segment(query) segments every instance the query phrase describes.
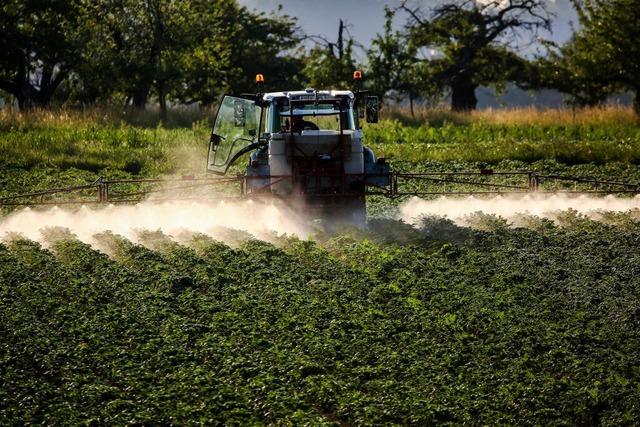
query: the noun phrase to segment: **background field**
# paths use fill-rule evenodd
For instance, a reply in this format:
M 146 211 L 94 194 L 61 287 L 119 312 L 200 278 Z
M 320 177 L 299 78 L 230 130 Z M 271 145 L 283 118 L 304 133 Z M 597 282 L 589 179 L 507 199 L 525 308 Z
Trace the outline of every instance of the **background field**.
M 484 111 L 463 114 L 440 110 L 422 110 L 414 117 L 401 110 L 388 110 L 382 123 L 365 127 L 365 139 L 378 156 L 387 157 L 398 170 L 474 170 L 490 165 L 495 168 L 562 172 L 600 178 L 634 179 L 640 162 L 640 123 L 630 109 L 615 107 L 580 110 L 537 110 L 533 109 Z M 147 177 L 171 174 L 204 174 L 212 114 L 175 111 L 170 114 L 166 125 L 162 125 L 157 113 L 124 112 L 117 110 L 45 111 L 23 115 L 6 111 L 0 112 L 0 195 L 39 188 L 89 182 L 102 175 L 112 177 L 136 176 Z
M 640 215 L 637 211 L 604 214 L 596 221 L 567 210 L 554 221 L 524 215 L 516 228 L 503 218 L 477 213 L 464 228 L 443 217 L 425 217 L 413 227 L 388 216 L 393 206 L 375 201 L 370 208 L 375 217 L 367 230 L 346 230 L 339 234 L 318 233 L 312 240 L 273 235 L 266 243 L 237 230 L 221 230 L 223 243 L 199 234 L 183 235 L 179 241 L 155 230 L 139 231 L 139 245 L 109 232 L 96 237 L 100 245 L 92 248 L 62 229 L 46 229 L 39 243 L 8 235 L 0 247 L 0 418 L 11 423 L 173 423 L 355 425 L 385 424 L 514 424 L 633 425 L 640 417 L 640 257 Z M 528 169 L 640 182 L 640 126 L 629 110 L 612 108 L 603 110 L 485 112 L 468 115 L 425 110 L 415 119 L 393 110 L 381 124 L 365 129 L 369 143 L 400 170 Z M 0 114 L 0 194 L 88 182 L 102 175 L 112 177 L 150 177 L 168 174 L 201 173 L 205 165 L 210 116 L 176 112 L 163 127 L 152 114 L 136 116 L 109 111 Z

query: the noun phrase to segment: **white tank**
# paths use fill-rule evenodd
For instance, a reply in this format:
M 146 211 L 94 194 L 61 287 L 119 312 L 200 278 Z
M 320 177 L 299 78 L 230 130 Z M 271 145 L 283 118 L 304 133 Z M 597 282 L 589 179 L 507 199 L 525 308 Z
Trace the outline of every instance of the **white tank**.
M 276 177 L 280 175 L 291 175 L 292 172 L 291 165 L 287 160 L 286 153 L 286 136 L 283 134 L 273 134 L 269 142 L 268 152 L 271 178 L 271 192 L 278 194 L 285 194 L 291 191 L 292 187 L 290 178 L 282 179 Z
M 288 178 L 282 179 L 277 176 L 292 175 L 292 166 L 287 155 L 287 142 L 293 137 L 285 133 L 278 133 L 271 136 L 268 150 L 271 179 L 271 191 L 276 194 L 284 195 L 292 191 L 292 180 Z M 317 154 L 329 153 L 334 150 L 340 134 L 335 131 L 319 130 L 321 131 L 304 131 L 299 135 L 294 135 L 293 140 L 296 145 L 295 152 L 309 156 Z M 351 148 L 344 163 L 344 173 L 349 174 L 360 175 L 364 174 L 364 158 L 361 131 L 343 131 Z M 359 175 L 348 180 L 353 181 L 363 180 Z
M 364 174 L 364 160 L 362 138 L 362 132 L 360 131 L 348 132 L 351 133 L 351 154 L 350 159 L 345 162 L 344 166 L 344 170 L 346 174 Z

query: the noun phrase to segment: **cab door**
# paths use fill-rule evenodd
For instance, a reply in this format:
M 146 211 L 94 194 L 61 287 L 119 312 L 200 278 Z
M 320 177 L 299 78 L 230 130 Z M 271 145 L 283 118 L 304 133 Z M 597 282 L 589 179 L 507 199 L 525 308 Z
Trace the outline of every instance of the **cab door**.
M 225 174 L 234 161 L 243 154 L 251 150 L 256 143 L 261 119 L 262 108 L 256 104 L 254 100 L 247 99 L 230 96 L 225 96 L 218 110 L 210 141 L 208 161 L 208 170 L 218 174 Z

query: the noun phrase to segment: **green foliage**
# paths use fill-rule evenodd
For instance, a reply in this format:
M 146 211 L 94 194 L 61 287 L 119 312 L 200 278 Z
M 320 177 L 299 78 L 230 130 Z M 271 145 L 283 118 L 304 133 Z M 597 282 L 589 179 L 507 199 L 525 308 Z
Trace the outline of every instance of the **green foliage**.
M 637 60 L 640 54 L 636 40 L 640 35 L 638 28 L 640 17 L 640 5 L 635 0 L 616 0 L 610 1 L 588 0 L 584 2 L 572 1 L 578 12 L 580 28 L 573 36 L 571 40 L 556 51 L 552 51 L 548 60 L 541 60 L 548 74 L 547 79 L 552 87 L 556 87 L 571 95 L 573 104 L 590 105 L 604 101 L 607 96 L 616 91 L 631 91 L 635 94 L 634 109 L 640 114 L 640 88 L 638 82 L 640 78 L 640 65 Z
M 627 162 L 636 164 L 640 163 L 640 129 L 632 121 L 626 124 L 601 124 L 597 125 L 571 124 L 554 125 L 540 124 L 513 125 L 476 122 L 461 125 L 446 122 L 442 125 L 403 126 L 398 120 L 390 120 L 365 128 L 365 139 L 379 156 L 416 162 L 427 160 L 452 161 L 473 161 L 495 163 L 509 159 L 530 162 L 545 159 L 554 159 L 567 164 L 586 163 L 605 163 L 615 161 Z
M 0 27 L 2 31 L 0 38 L 0 89 L 16 97 L 21 109 L 47 105 L 56 90 L 78 60 L 77 49 L 74 38 L 75 22 L 79 15 L 78 1 L 56 0 L 44 2 L 15 0 L 4 1 L 0 7 Z
M 6 0 L 0 7 L 0 90 L 23 109 L 53 105 L 129 105 L 143 110 L 150 102 L 157 103 L 166 123 L 168 106 L 182 104 L 212 105 L 223 92 L 246 93 L 255 91 L 253 78 L 258 72 L 266 75 L 266 90 L 288 90 L 306 84 L 319 88 L 351 88 L 353 72 L 358 65 L 354 49 L 358 43 L 343 34 L 347 30 L 341 20 L 337 41 L 302 34 L 294 18 L 284 13 L 282 7 L 270 14 L 254 12 L 236 0 L 74 0 L 30 1 Z M 638 50 L 637 45 L 640 12 L 637 0 L 574 0 L 581 26 L 568 43 L 536 61 L 528 61 L 516 52 L 522 36 L 537 38 L 539 29 L 549 29 L 551 20 L 544 0 L 481 1 L 471 0 L 449 0 L 424 12 L 404 0 L 396 9 L 386 8 L 386 25 L 366 49 L 369 88 L 380 97 L 392 97 L 396 102 L 408 97 L 412 113 L 415 98 L 430 104 L 442 100 L 443 94 L 450 94 L 453 111 L 467 111 L 477 108 L 476 89 L 482 85 L 501 91 L 510 81 L 525 89 L 552 87 L 569 94 L 573 105 L 592 105 L 603 102 L 614 91 L 629 91 L 635 93 L 634 110 L 640 111 Z M 394 31 L 392 24 L 400 11 L 408 16 L 404 31 Z M 316 40 L 317 46 L 307 51 L 301 40 Z
M 189 128 L 166 129 L 162 125 L 146 128 L 130 124 L 148 120 L 138 116 L 114 116 L 109 112 L 97 113 L 85 117 L 73 114 L 43 115 L 38 117 L 24 116 L 4 116 L 0 122 L 0 176 L 4 181 L 2 193 L 21 192 L 37 183 L 40 188 L 55 187 L 62 185 L 80 184 L 95 180 L 100 175 L 117 176 L 121 173 L 148 176 L 155 176 L 166 173 L 199 173 L 205 169 L 208 137 L 210 129 L 206 120 L 193 123 Z M 74 178 L 74 173 L 67 173 L 66 170 L 79 170 L 79 175 Z
M 304 73 L 309 83 L 310 87 L 325 89 L 336 89 L 341 90 L 350 89 L 353 85 L 353 72 L 357 70 L 351 54 L 352 48 L 351 43 L 347 43 L 347 50 L 348 54 L 341 59 L 336 57 L 324 47 L 317 47 L 311 50 L 305 64 Z
M 424 98 L 428 91 L 423 86 L 420 91 L 418 87 L 422 81 L 422 86 L 430 81 L 417 72 L 418 67 L 415 60 L 415 47 L 407 43 L 401 31 L 393 31 L 393 22 L 396 13 L 385 5 L 385 12 L 386 20 L 383 34 L 378 33 L 372 41 L 371 46 L 367 53 L 368 57 L 368 67 L 367 80 L 370 90 L 382 99 L 388 96 L 396 95 L 394 101 L 401 101 L 407 94 L 411 101 L 420 93 Z
M 162 105 L 169 99 L 184 102 L 204 101 L 211 102 L 228 84 L 231 71 L 232 38 L 239 10 L 235 2 L 227 0 L 214 1 L 194 0 L 183 2 L 171 2 L 160 0 L 113 2 L 109 0 L 103 0 L 96 2 L 87 2 L 82 29 L 86 60 L 78 76 L 84 90 L 95 94 L 105 91 L 108 97 L 116 89 L 125 94 L 135 106 L 144 107 L 153 87 Z
M 534 33 L 540 28 L 549 28 L 550 22 L 544 1 L 537 0 L 518 0 L 502 4 L 498 2 L 480 2 L 468 0 L 454 0 L 434 7 L 430 19 L 424 18 L 420 10 L 409 8 L 404 1 L 399 8 L 409 14 L 406 41 L 416 53 L 422 53 L 416 60 L 422 62 L 420 75 L 428 76 L 424 90 L 428 96 L 433 96 L 434 90 L 450 89 L 452 110 L 460 111 L 476 109 L 477 100 L 474 92 L 479 85 L 500 85 L 508 81 L 526 81 L 526 61 L 515 53 L 512 45 L 505 42 L 505 33 L 510 32 L 516 34 L 524 32 Z
M 250 239 L 235 249 L 198 235 L 184 247 L 156 232 L 140 236 L 147 248 L 110 234 L 96 236 L 102 247 L 110 248 L 111 258 L 61 232 L 51 237 L 49 251 L 32 242 L 19 240 L 0 246 L 0 368 L 3 374 L 0 413 L 4 420 L 37 423 L 126 423 L 289 424 L 332 425 L 336 423 L 367 424 L 631 424 L 640 416 L 637 366 L 640 289 L 638 279 L 640 228 L 636 221 L 624 230 L 583 219 L 567 221 L 566 228 L 549 227 L 543 232 L 503 227 L 498 219 L 486 218 L 493 231 L 479 231 L 428 220 L 420 230 L 413 229 L 413 245 L 397 245 L 385 226 L 370 232 L 369 238 L 331 237 L 321 245 L 310 241 L 284 240 L 281 247 Z
M 3 25 L 0 74 L 0 89 L 16 96 L 22 107 L 47 106 L 59 86 L 57 101 L 78 104 L 108 103 L 129 104 L 143 109 L 153 95 L 158 101 L 161 111 L 166 116 L 167 103 L 192 103 L 211 104 L 225 91 L 246 92 L 254 90 L 253 77 L 258 72 L 266 74 L 273 83 L 293 84 L 302 67 L 297 50 L 300 39 L 296 33 L 295 18 L 284 15 L 255 13 L 233 0 L 193 0 L 176 2 L 164 0 L 124 1 L 102 0 L 78 0 L 71 2 L 7 2 L 0 10 L 0 21 Z
M 296 18 L 283 13 L 281 6 L 277 12 L 269 15 L 250 12 L 243 6 L 233 28 L 233 33 L 230 42 L 233 50 L 230 58 L 233 75 L 229 77 L 228 81 L 230 93 L 252 93 L 256 91 L 255 80 L 255 74 L 264 74 L 266 82 L 263 90 L 279 91 L 295 88 L 301 84 L 302 72 L 304 65 L 304 54 L 301 50 L 299 30 L 296 26 Z
M 356 69 L 356 62 L 353 51 L 354 45 L 354 41 L 352 37 L 344 38 L 344 24 L 341 19 L 338 34 L 338 39 L 335 43 L 322 39 L 320 43 L 315 47 L 311 49 L 305 60 L 305 65 L 303 71 L 306 81 L 313 87 L 317 89 L 330 89 L 347 90 L 353 87 L 353 73 Z
M 553 164 L 552 172 L 596 176 L 600 178 L 639 180 L 630 164 L 640 164 L 640 128 L 631 113 L 588 111 L 572 116 L 569 112 L 555 111 L 535 116 L 532 112 L 514 113 L 506 118 L 496 114 L 458 115 L 451 113 L 434 112 L 420 117 L 426 123 L 419 125 L 403 124 L 399 119 L 385 120 L 364 129 L 366 143 L 379 156 L 388 158 L 395 168 L 406 170 L 476 170 L 489 164 L 506 170 L 523 169 L 549 170 L 547 166 Z M 199 174 L 204 173 L 210 124 L 206 116 L 172 113 L 167 119 L 177 127 L 167 128 L 158 124 L 158 116 L 123 114 L 107 110 L 97 110 L 83 113 L 64 112 L 1 116 L 0 123 L 0 191 L 3 195 L 47 188 L 82 184 L 93 181 L 99 177 L 156 176 L 163 174 Z M 600 165 L 601 169 L 581 172 L 565 166 L 582 164 Z M 181 126 L 200 118 L 187 128 Z M 543 164 L 538 161 L 552 161 Z
M 597 105 L 604 102 L 614 89 L 608 82 L 608 78 L 604 69 L 593 63 L 592 57 L 593 53 L 586 45 L 586 40 L 574 35 L 571 40 L 558 49 L 552 49 L 546 58 L 537 58 L 536 65 L 540 71 L 539 80 L 533 87 L 551 87 L 569 95 L 568 104 L 580 107 Z

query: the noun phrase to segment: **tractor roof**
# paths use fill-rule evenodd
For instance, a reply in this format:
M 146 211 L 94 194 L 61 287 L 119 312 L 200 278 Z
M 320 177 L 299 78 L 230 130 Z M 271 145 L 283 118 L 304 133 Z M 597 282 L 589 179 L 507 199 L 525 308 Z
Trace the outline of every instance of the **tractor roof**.
M 317 92 L 311 88 L 306 90 L 293 91 L 285 92 L 275 92 L 267 93 L 263 95 L 263 100 L 270 101 L 274 99 L 274 98 L 289 97 L 293 95 L 312 95 Z M 354 94 L 350 91 L 342 90 L 319 90 L 317 93 L 321 95 L 328 95 L 332 97 L 343 96 L 347 96 L 350 98 L 354 98 Z

